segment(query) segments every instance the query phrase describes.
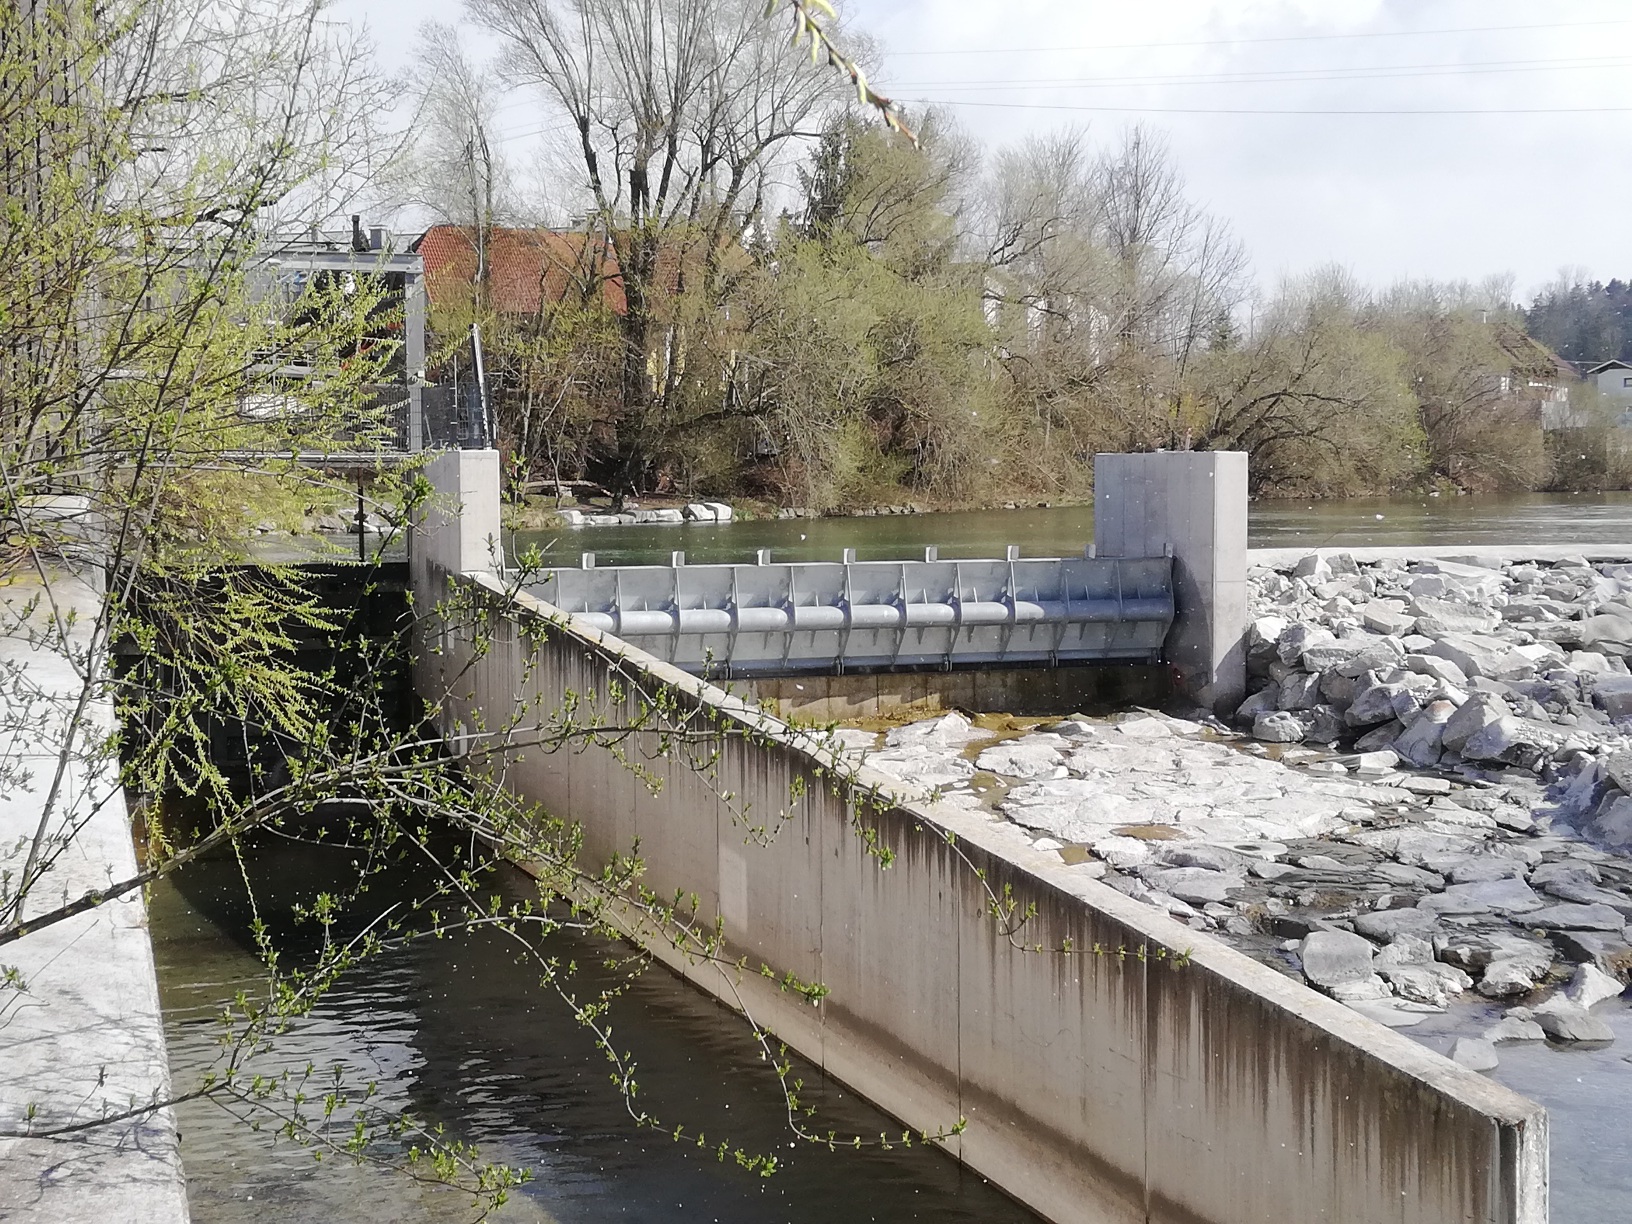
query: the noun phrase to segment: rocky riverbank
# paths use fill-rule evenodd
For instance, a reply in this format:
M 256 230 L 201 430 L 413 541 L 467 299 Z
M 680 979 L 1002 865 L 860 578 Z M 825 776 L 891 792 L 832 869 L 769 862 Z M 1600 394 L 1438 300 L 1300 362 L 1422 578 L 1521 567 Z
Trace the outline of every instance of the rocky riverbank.
M 1502 1042 L 1609 1042 L 1615 1036 L 1606 1022 L 1632 967 L 1632 674 L 1632 565 L 1356 562 L 1332 555 L 1252 573 L 1251 694 L 1233 728 L 1208 717 L 1149 713 L 1033 724 L 952 714 L 888 731 L 840 730 L 841 740 L 859 759 L 944 802 L 988 811 L 1017 837 L 1294 975 L 1384 1024 L 1454 1031 L 1453 1057 L 1479 1070 L 1496 1067 Z

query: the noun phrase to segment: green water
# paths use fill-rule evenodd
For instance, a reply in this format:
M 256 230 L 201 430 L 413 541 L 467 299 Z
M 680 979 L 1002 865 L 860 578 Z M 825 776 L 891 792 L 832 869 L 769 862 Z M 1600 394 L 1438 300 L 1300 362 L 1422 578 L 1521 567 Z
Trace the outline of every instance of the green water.
M 920 555 L 926 546 L 937 546 L 945 557 L 1002 557 L 1005 545 L 1018 545 L 1029 556 L 1076 556 L 1092 541 L 1093 515 L 1090 505 L 1042 509 L 974 511 L 917 515 L 762 521 L 714 525 L 587 527 L 516 533 L 517 548 L 537 544 L 551 561 L 565 562 L 591 550 L 602 564 L 666 563 L 672 551 L 684 551 L 689 562 L 748 561 L 761 549 L 771 549 L 778 560 L 838 559 L 844 548 L 855 548 L 859 559 L 898 559 Z M 1256 502 L 1249 508 L 1249 537 L 1252 548 L 1503 545 L 1508 544 L 1632 544 L 1632 493 L 1605 494 L 1535 494 L 1505 497 L 1424 497 L 1316 502 Z
M 641 1106 L 662 1117 L 777 1157 L 782 1170 L 768 1180 L 632 1121 L 591 1035 L 549 994 L 503 938 L 480 932 L 426 940 L 381 955 L 346 975 L 249 1069 L 271 1075 L 305 1066 L 344 1068 L 352 1086 L 376 1084 L 375 1104 L 444 1125 L 450 1137 L 479 1145 L 484 1157 L 530 1168 L 534 1176 L 493 1219 L 498 1224 L 1039 1224 L 1034 1216 L 943 1153 L 925 1145 L 838 1151 L 792 1141 L 779 1084 L 741 1019 L 658 967 L 640 976 L 610 1014 L 620 1043 L 637 1061 Z M 153 885 L 150 919 L 175 1088 L 192 1089 L 222 1058 L 216 1017 L 238 990 L 254 997 L 266 988 L 248 926 L 256 911 L 270 923 L 293 958 L 317 935 L 290 922 L 291 906 L 351 880 L 353 850 L 278 839 L 260 845 L 248 863 L 259 907 L 252 913 L 240 869 L 232 859 L 201 860 Z M 309 1152 L 235 1119 L 205 1099 L 176 1108 L 194 1224 L 462 1224 L 475 1218 L 469 1198 L 395 1173 L 337 1158 L 317 1163 Z M 795 1063 L 821 1126 L 872 1136 L 898 1125 L 807 1064 Z M 439 877 L 430 865 L 401 864 L 376 877 L 363 903 L 340 919 L 345 935 L 386 905 L 427 897 Z M 552 953 L 574 966 L 574 988 L 588 998 L 620 978 L 603 941 L 564 932 L 552 938 Z M 509 902 L 537 896 L 521 873 L 503 868 L 488 874 L 493 892 Z

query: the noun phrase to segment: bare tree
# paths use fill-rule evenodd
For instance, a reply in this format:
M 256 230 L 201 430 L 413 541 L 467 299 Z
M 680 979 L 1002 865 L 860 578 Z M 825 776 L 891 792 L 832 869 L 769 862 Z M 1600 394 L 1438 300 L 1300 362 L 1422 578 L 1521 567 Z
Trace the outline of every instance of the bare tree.
M 1087 462 L 1095 448 L 1185 444 L 1177 410 L 1181 384 L 1195 352 L 1208 341 L 1238 302 L 1245 259 L 1227 229 L 1190 201 L 1162 140 L 1136 126 L 1113 148 L 1096 153 L 1082 130 L 1031 140 L 998 155 L 988 176 L 981 226 L 988 265 L 985 296 L 1000 338 L 1001 365 L 1009 375 L 1015 400 L 1034 409 L 1046 452 L 1063 445 L 1066 464 Z
M 471 16 L 500 39 L 507 78 L 537 89 L 548 109 L 565 115 L 572 128 L 594 224 L 614 250 L 623 298 L 620 416 L 613 424 L 611 478 L 620 496 L 643 482 L 682 371 L 677 356 L 686 349 L 684 326 L 668 302 L 695 288 L 706 302 L 713 300 L 730 254 L 761 216 L 775 159 L 791 140 L 816 134 L 816 121 L 837 92 L 838 80 L 824 65 L 814 65 L 765 22 L 759 0 L 466 0 Z
M 414 123 L 414 143 L 394 172 L 406 204 L 417 205 L 438 220 L 462 227 L 476 252 L 475 290 L 480 304 L 490 276 L 490 251 L 495 223 L 514 210 L 512 170 L 493 125 L 499 102 L 491 75 L 471 58 L 454 28 L 431 20 L 421 27 L 418 54 L 424 85 Z
M 1117 267 L 1120 281 L 1113 304 L 1114 331 L 1127 346 L 1154 348 L 1175 357 L 1181 368 L 1198 342 L 1204 337 L 1219 309 L 1227 309 L 1238 301 L 1245 255 L 1226 227 L 1189 201 L 1164 139 L 1141 124 L 1126 131 L 1118 147 L 1100 157 L 1093 174 L 1104 243 Z

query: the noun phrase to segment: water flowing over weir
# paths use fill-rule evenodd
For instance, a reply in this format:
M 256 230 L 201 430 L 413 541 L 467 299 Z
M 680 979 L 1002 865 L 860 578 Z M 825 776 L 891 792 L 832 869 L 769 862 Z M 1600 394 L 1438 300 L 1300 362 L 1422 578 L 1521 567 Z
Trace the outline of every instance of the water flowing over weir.
M 1546 1219 L 1546 1115 L 1538 1106 L 1062 865 L 1057 857 L 1017 846 L 976 815 L 891 796 L 898 783 L 867 770 L 835 782 L 835 755 L 816 738 L 485 573 L 497 538 L 497 456 L 470 451 L 436 460 L 428 474 L 461 512 L 434 507 L 415 529 L 415 595 L 428 608 L 448 582 L 486 601 L 489 636 L 480 649 L 450 624 L 422 669 L 467 677 L 447 714 L 451 726 L 501 725 L 520 702 L 550 710 L 567 693 L 616 725 L 637 713 L 628 681 L 662 691 L 679 717 L 692 710 L 750 734 L 724 738 L 708 781 L 673 759 L 653 762 L 663 788 L 653 794 L 608 751 L 474 754 L 471 768 L 504 768 L 507 786 L 582 825 L 588 861 L 601 862 L 639 842 L 650 889 L 696 893 L 706 914 L 720 916 L 731 953 L 829 988 L 818 1008 L 760 978 L 666 958 L 699 987 L 747 1007 L 794 1048 L 910 1126 L 934 1130 L 964 1116 L 969 1126 L 946 1145 L 956 1156 L 1053 1221 L 1085 1221 L 1454 1220 L 1539 1224 Z M 1194 697 L 1215 705 L 1236 691 L 1245 578 L 1244 465 L 1216 455 L 1112 457 L 1100 476 L 1103 555 L 1174 555 L 1175 621 L 1163 653 Z M 736 804 L 781 817 L 768 845 L 747 844 Z M 1030 916 L 1019 939 L 1010 939 L 989 912 L 994 896 Z M 1239 524 L 1220 513 L 1241 489 Z

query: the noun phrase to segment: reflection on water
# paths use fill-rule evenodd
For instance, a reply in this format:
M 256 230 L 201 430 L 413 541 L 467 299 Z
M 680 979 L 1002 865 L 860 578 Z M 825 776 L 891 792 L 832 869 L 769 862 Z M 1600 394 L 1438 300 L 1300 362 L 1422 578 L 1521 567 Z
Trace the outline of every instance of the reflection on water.
M 641 1104 L 657 1115 L 779 1157 L 783 1171 L 765 1180 L 632 1123 L 607 1078 L 607 1066 L 583 1029 L 537 989 L 534 976 L 491 936 L 464 936 L 424 942 L 351 973 L 279 1044 L 277 1066 L 344 1064 L 358 1081 L 377 1080 L 382 1103 L 445 1123 L 450 1135 L 480 1144 L 483 1158 L 528 1166 L 536 1176 L 495 1219 L 593 1224 L 603 1221 L 717 1221 L 739 1224 L 901 1221 L 1034 1222 L 1034 1217 L 940 1153 L 921 1148 L 835 1153 L 790 1141 L 782 1120 L 780 1090 L 739 1020 L 658 968 L 648 972 L 613 1013 L 619 1044 L 636 1054 Z M 470 1218 L 469 1201 L 446 1190 L 418 1186 L 401 1175 L 327 1159 L 246 1129 L 214 1105 L 196 1101 L 178 1110 L 194 1220 L 201 1224 L 271 1220 L 284 1224 L 427 1222 Z M 150 914 L 177 1090 L 186 1089 L 216 1055 L 218 1005 L 238 989 L 255 990 L 259 965 L 249 948 L 243 888 L 232 863 L 203 863 L 156 887 Z M 263 915 L 288 910 L 296 880 L 310 890 L 344 862 L 307 846 L 267 846 L 255 868 L 282 896 L 262 895 Z M 893 1124 L 808 1067 L 802 1073 L 826 1126 L 873 1135 Z M 585 939 L 561 939 L 558 950 L 596 980 L 599 947 Z M 404 869 L 367 894 L 377 907 L 426 884 Z M 528 884 L 507 873 L 494 887 L 522 897 Z
M 903 559 L 935 544 L 946 557 L 1002 557 L 1004 545 L 1017 544 L 1030 556 L 1073 556 L 1092 541 L 1092 507 L 1078 506 L 1042 510 L 978 511 L 919 515 L 749 522 L 717 525 L 564 528 L 556 531 L 517 533 L 516 546 L 539 545 L 554 562 L 575 561 L 582 551 L 593 551 L 602 564 L 657 564 L 679 549 L 692 562 L 751 561 L 757 549 L 773 549 L 778 560 L 837 560 L 843 548 L 855 547 L 861 559 Z M 1538 494 L 1507 497 L 1426 497 L 1315 502 L 1293 501 L 1255 502 L 1249 510 L 1251 547 L 1453 546 L 1511 544 L 1632 544 L 1632 493 L 1564 495 Z

